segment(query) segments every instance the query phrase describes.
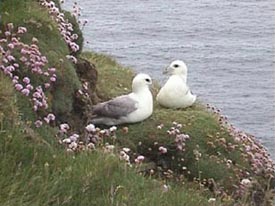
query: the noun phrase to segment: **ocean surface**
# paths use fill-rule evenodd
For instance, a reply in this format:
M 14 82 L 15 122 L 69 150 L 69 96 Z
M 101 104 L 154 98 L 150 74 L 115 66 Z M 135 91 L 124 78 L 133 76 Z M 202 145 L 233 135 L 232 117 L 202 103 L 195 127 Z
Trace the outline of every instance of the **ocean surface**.
M 80 0 L 77 5 L 82 9 L 80 19 L 87 19 L 89 23 L 84 28 L 85 48 L 91 50 L 108 54 L 116 58 L 121 64 L 133 67 L 136 72 L 146 72 L 163 84 L 168 77 L 162 75 L 162 71 L 172 60 L 179 59 L 185 61 L 189 69 L 188 84 L 201 101 L 212 104 L 221 109 L 223 114 L 229 118 L 230 122 L 238 128 L 254 135 L 266 146 L 274 161 L 275 159 L 275 74 L 274 68 L 275 58 L 274 46 L 275 22 L 275 2 L 271 0 L 168 0 L 103 0 Z M 74 1 L 66 0 L 63 7 L 71 11 Z

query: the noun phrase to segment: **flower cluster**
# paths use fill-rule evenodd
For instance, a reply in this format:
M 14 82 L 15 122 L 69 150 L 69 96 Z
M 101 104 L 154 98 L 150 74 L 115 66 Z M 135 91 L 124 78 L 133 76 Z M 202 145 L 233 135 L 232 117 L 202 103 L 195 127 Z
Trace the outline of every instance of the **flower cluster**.
M 68 22 L 68 21 L 65 17 L 64 13 L 60 11 L 60 10 L 55 4 L 53 1 L 41 0 L 40 0 L 40 4 L 46 8 L 47 8 L 50 15 L 53 19 L 58 25 L 58 31 L 59 29 L 61 35 L 68 46 L 71 52 L 75 53 L 76 52 L 80 50 L 79 46 L 76 42 L 76 41 L 78 38 L 78 36 L 74 31 L 72 23 Z M 70 55 L 69 54 L 67 58 L 72 59 L 75 64 L 76 62 L 76 60 L 74 56 Z
M 96 146 L 101 146 L 101 148 L 103 148 L 105 152 L 112 153 L 114 149 L 114 145 L 110 144 L 109 143 L 109 142 L 113 142 L 116 138 L 116 132 L 117 128 L 115 126 L 108 128 L 110 129 L 105 129 L 101 130 L 101 129 L 96 127 L 92 124 L 88 124 L 85 128 L 85 130 L 82 134 L 78 134 L 72 131 L 71 132 L 71 128 L 68 123 L 63 123 L 59 125 L 59 134 L 58 132 L 59 143 L 65 145 L 66 148 L 68 152 L 77 152 L 87 150 L 92 150 L 96 149 Z M 106 141 L 104 140 L 107 139 Z
M 78 6 L 77 2 L 74 2 L 72 14 L 77 20 L 78 18 L 78 23 L 81 27 L 81 29 L 82 31 L 88 22 L 88 20 L 84 19 L 85 20 L 80 20 L 81 12 L 82 8 Z
M 128 148 L 124 148 L 120 151 L 119 156 L 120 160 L 126 161 L 125 162 L 129 165 L 131 165 L 130 160 L 130 151 L 132 151 Z
M 243 155 L 251 165 L 253 173 L 256 174 L 274 174 L 274 164 L 267 151 L 266 148 L 259 143 L 254 136 L 250 135 L 247 134 L 241 131 L 240 131 L 231 124 L 229 124 L 226 117 L 220 114 L 220 110 L 219 110 L 212 106 L 208 105 L 207 104 L 208 109 L 209 109 L 218 116 L 218 119 L 220 123 L 221 127 L 226 128 L 232 138 L 237 144 L 242 145 L 243 145 L 243 147 L 241 151 Z M 232 149 L 236 148 L 235 145 L 234 145 L 227 143 L 230 147 Z M 226 140 L 222 138 L 219 140 L 224 142 L 220 142 L 221 144 L 225 144 Z
M 225 138 L 220 138 L 216 140 L 218 144 L 223 146 L 230 151 L 237 149 L 242 153 L 242 157 L 250 164 L 251 171 L 244 171 L 240 169 L 235 170 L 236 174 L 241 180 L 236 187 L 235 197 L 239 198 L 243 196 L 252 186 L 252 181 L 249 179 L 253 179 L 254 176 L 262 177 L 266 179 L 274 178 L 274 174 L 275 172 L 274 168 L 274 164 L 268 153 L 266 148 L 256 140 L 256 138 L 241 131 L 236 128 L 231 124 L 230 124 L 225 116 L 221 115 L 221 111 L 212 106 L 208 105 L 207 104 L 207 108 L 217 116 L 221 127 L 225 129 L 230 135 L 230 136 L 235 143 L 227 142 Z M 229 169 L 232 165 L 232 161 L 227 159 L 226 164 Z M 256 178 L 254 182 L 257 182 Z
M 0 54 L 1 52 L 0 61 L 0 70 L 6 75 L 10 78 L 13 83 L 15 89 L 23 95 L 28 97 L 32 103 L 33 109 L 35 112 L 43 110 L 47 110 L 48 106 L 47 98 L 45 94 L 45 91 L 50 88 L 53 83 L 56 82 L 57 77 L 56 74 L 56 69 L 52 67 L 48 68 L 46 67 L 48 62 L 46 56 L 43 56 L 39 49 L 38 45 L 38 41 L 34 36 L 30 45 L 22 42 L 20 37 L 25 34 L 28 30 L 24 27 L 19 27 L 16 29 L 12 23 L 6 25 L 6 29 L 4 33 L 5 37 L 0 40 Z M 34 85 L 31 80 L 33 78 L 29 77 L 37 78 L 41 77 L 45 81 L 40 85 Z M 50 117 L 46 116 L 44 119 L 46 123 L 48 123 L 56 118 L 51 113 Z M 34 124 L 38 127 L 42 125 L 42 121 L 40 120 Z
M 172 122 L 173 126 L 167 131 L 167 134 L 171 135 L 169 136 L 174 136 L 175 138 L 175 142 L 177 149 L 183 152 L 185 151 L 185 144 L 186 140 L 189 140 L 190 138 L 188 134 L 185 134 L 180 131 L 181 127 L 182 129 L 182 124 L 176 123 L 178 122 Z

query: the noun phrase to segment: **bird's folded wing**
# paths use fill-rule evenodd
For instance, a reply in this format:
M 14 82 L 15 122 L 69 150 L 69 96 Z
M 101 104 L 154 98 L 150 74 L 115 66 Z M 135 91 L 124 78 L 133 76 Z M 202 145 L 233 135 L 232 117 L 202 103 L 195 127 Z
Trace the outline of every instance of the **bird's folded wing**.
M 93 114 L 95 114 L 98 116 L 108 117 L 113 118 L 117 118 L 128 115 L 130 113 L 136 110 L 138 102 L 134 100 L 127 95 L 123 95 L 115 98 L 109 101 L 95 105 L 93 108 Z

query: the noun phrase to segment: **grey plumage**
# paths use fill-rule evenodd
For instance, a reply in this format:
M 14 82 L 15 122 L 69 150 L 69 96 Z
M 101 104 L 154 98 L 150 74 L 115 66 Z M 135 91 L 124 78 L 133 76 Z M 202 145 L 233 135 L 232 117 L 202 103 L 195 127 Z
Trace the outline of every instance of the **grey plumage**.
M 97 115 L 97 116 L 113 118 L 117 119 L 123 116 L 126 116 L 137 109 L 137 104 L 138 102 L 130 98 L 129 97 L 128 95 L 124 95 L 115 98 L 106 102 L 98 104 L 93 107 L 93 114 Z

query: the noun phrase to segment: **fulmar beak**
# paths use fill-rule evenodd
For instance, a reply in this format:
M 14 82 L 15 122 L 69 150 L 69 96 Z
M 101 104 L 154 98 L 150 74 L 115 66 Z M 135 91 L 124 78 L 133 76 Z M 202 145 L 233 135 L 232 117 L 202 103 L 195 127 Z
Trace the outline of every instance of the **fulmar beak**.
M 167 67 L 163 70 L 163 74 L 169 74 L 171 69 L 169 65 L 168 67 Z

